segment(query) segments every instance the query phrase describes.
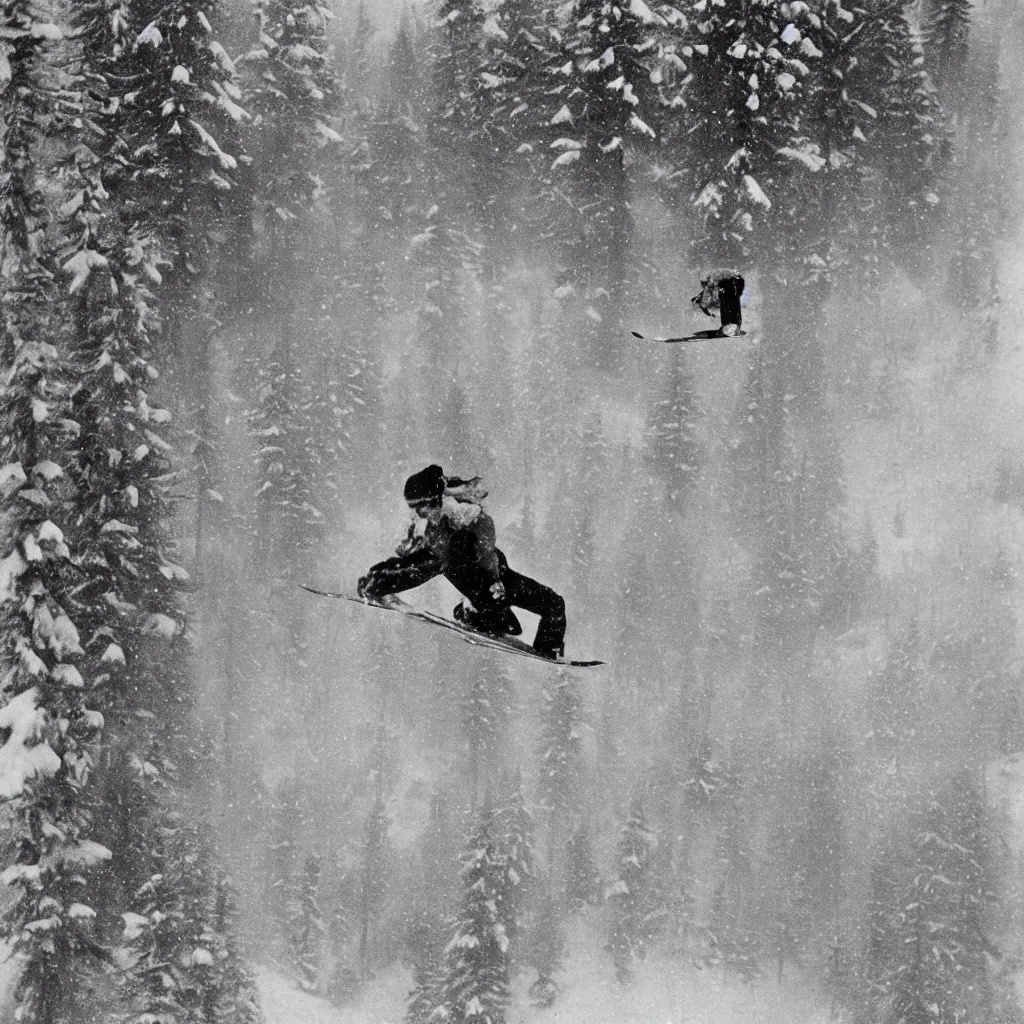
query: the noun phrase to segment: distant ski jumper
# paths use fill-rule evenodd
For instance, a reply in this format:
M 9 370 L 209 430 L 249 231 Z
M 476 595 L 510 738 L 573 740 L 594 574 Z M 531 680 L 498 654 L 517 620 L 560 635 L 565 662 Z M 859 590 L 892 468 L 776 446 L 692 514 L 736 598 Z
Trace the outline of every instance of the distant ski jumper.
M 711 270 L 701 278 L 701 291 L 691 299 L 692 305 L 708 316 L 721 315 L 719 328 L 696 331 L 690 334 L 673 337 L 652 337 L 632 330 L 633 336 L 643 340 L 651 340 L 663 343 L 695 342 L 719 338 L 743 337 L 745 333 L 742 329 L 742 318 L 741 299 L 745 284 L 742 276 L 738 271 L 730 269 Z
M 691 299 L 692 304 L 708 316 L 720 315 L 720 329 L 722 336 L 733 337 L 741 334 L 742 322 L 741 298 L 745 284 L 743 277 L 736 269 L 718 269 L 709 272 L 701 278 L 701 291 Z
M 446 476 L 439 465 L 430 465 L 407 479 L 403 494 L 415 517 L 405 540 L 397 548 L 396 556 L 376 564 L 358 581 L 358 595 L 372 601 L 416 587 L 441 574 L 465 597 L 453 611 L 457 621 L 484 634 L 518 636 L 523 630 L 511 608 L 518 607 L 541 617 L 532 649 L 539 655 L 554 660 L 563 656 L 566 624 L 564 599 L 551 589 L 510 569 L 504 554 L 497 548 L 494 522 L 480 504 L 486 495 L 478 476 L 467 480 Z

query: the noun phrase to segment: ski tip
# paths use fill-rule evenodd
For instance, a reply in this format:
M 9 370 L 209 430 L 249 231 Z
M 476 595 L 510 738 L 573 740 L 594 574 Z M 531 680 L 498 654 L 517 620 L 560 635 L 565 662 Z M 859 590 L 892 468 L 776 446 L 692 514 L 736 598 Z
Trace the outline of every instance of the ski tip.
M 631 335 L 639 339 L 644 340 L 644 336 L 640 333 L 635 331 L 630 331 Z

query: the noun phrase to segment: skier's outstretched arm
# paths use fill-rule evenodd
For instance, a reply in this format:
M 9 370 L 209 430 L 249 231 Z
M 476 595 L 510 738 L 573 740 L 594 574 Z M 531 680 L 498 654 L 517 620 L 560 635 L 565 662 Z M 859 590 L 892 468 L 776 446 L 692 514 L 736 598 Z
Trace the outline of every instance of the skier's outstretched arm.
M 411 553 L 387 559 L 374 565 L 358 582 L 357 591 L 360 596 L 374 599 L 408 590 L 427 582 L 441 573 L 442 565 L 430 550 L 421 549 Z

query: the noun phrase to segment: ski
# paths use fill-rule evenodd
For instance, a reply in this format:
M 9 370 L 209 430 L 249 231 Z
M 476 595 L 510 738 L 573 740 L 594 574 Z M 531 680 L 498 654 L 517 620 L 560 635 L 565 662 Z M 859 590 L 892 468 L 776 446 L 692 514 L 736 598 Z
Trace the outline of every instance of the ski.
M 385 601 L 376 601 L 349 593 L 323 590 L 299 583 L 301 588 L 315 595 L 351 601 L 387 611 L 394 611 L 428 624 L 442 627 L 459 635 L 464 641 L 473 645 L 534 659 L 550 665 L 581 668 L 605 665 L 601 660 L 575 660 L 563 658 L 550 659 L 539 654 L 529 645 L 513 637 L 486 634 L 472 630 L 457 622 L 432 612 L 415 608 L 393 595 L 388 596 Z
M 691 335 L 667 338 L 663 338 L 647 336 L 635 331 L 631 331 L 632 335 L 641 340 L 647 340 L 662 343 L 674 343 L 695 342 L 716 339 L 725 339 L 746 336 L 746 331 L 741 331 L 734 335 L 726 335 L 719 329 L 710 329 L 697 332 Z

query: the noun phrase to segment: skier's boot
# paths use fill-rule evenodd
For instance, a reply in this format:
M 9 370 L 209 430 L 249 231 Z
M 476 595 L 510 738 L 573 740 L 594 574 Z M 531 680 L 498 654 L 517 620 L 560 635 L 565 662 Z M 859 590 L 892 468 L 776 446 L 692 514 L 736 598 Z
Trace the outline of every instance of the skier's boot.
M 510 608 L 500 608 L 489 614 L 474 607 L 467 599 L 462 599 L 453 610 L 453 618 L 468 628 L 480 632 L 497 636 L 508 635 L 519 636 L 523 629 L 517 618 Z
M 557 645 L 551 646 L 543 645 L 537 645 L 535 642 L 533 650 L 539 655 L 550 660 L 555 660 L 564 657 L 564 645 Z
M 727 323 L 722 325 L 721 330 L 722 335 L 726 337 L 737 337 L 741 332 L 740 324 L 734 323 Z

